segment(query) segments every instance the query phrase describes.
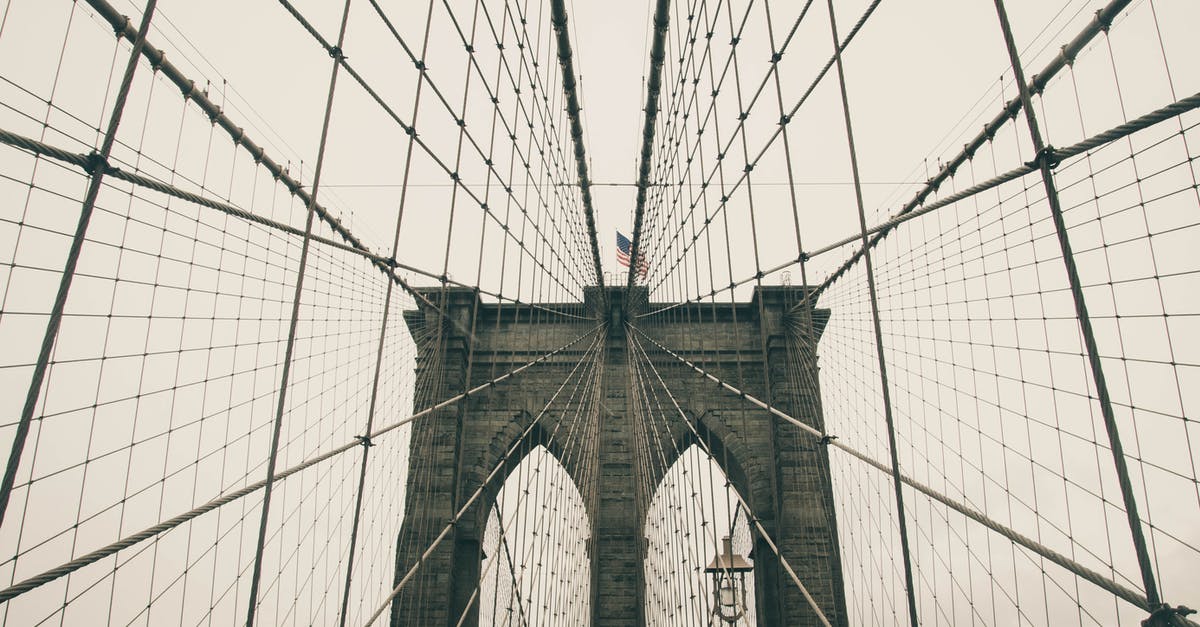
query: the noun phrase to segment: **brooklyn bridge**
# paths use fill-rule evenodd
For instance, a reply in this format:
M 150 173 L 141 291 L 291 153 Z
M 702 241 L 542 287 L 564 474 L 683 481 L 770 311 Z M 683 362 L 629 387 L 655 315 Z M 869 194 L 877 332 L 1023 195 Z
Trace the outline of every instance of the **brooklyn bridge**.
M 1187 0 L 654 0 L 598 3 L 579 0 L 0 0 L 0 450 L 9 453 L 0 490 L 0 622 L 10 625 L 798 626 L 903 625 L 1191 626 L 1200 601 L 1200 374 L 1200 6 Z

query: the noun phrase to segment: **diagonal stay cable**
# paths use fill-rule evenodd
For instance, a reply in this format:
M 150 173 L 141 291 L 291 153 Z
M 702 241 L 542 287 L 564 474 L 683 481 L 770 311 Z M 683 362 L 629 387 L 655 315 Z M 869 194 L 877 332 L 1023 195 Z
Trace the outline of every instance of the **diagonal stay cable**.
M 209 119 L 227 133 L 234 143 L 244 149 L 292 194 L 307 206 L 312 201 L 309 192 L 255 142 L 222 111 L 193 80 L 187 78 L 166 56 L 164 52 L 147 42 L 142 53 L 155 71 L 160 73 L 180 89 L 184 98 L 196 104 Z M 398 280 L 391 268 L 396 267 L 465 287 L 475 288 L 429 272 L 375 254 L 323 205 L 317 203 L 313 205 L 317 216 L 335 233 L 350 246 L 337 246 L 345 250 L 353 250 L 371 260 L 374 265 L 393 279 Z M 180 190 L 175 189 L 160 182 L 110 168 L 108 175 L 222 211 L 233 207 Z M 112 26 L 118 37 L 133 41 L 137 34 L 125 17 L 106 0 L 87 0 L 88 4 L 106 21 Z M 59 149 L 42 152 L 31 139 L 19 144 L 7 140 L 0 134 L 0 140 L 79 165 L 76 160 L 78 155 Z M 413 297 L 436 310 L 437 306 L 422 295 L 401 283 Z M 361 81 L 361 77 L 341 59 L 337 60 L 356 80 Z M 253 218 L 254 222 L 278 228 L 275 224 L 260 218 Z M 526 304 L 515 298 L 489 294 L 519 304 Z M 251 220 L 243 209 L 233 214 Z M 425 149 L 430 150 L 418 137 L 417 142 Z M 327 244 L 330 240 L 313 238 Z M 326 50 L 333 47 L 325 42 Z
M 1135 494 L 1132 486 L 1125 454 L 1092 322 L 1083 292 L 1082 283 L 1065 222 L 1052 164 L 1056 161 L 1053 150 L 1043 139 L 1038 119 L 1035 113 L 1004 1 L 994 0 L 999 22 L 1019 91 L 1031 140 L 1037 156 L 1034 161 L 1038 165 L 1074 303 L 1076 316 L 1085 346 L 1094 385 L 1109 442 L 1133 545 L 1141 573 L 1145 592 L 1152 616 L 1146 622 L 1150 624 L 1167 623 L 1191 610 L 1179 611 L 1162 601 L 1149 552 Z
M 868 243 L 867 226 L 859 166 L 845 76 L 844 61 L 838 45 L 839 40 L 833 0 L 827 0 L 829 19 L 835 53 L 837 79 L 840 91 L 850 165 L 853 179 L 857 212 L 859 220 L 871 315 L 873 326 L 882 404 L 886 428 L 896 506 L 896 520 L 898 527 L 910 626 L 918 627 L 919 623 L 907 518 L 903 500 L 903 494 L 893 407 L 876 285 L 875 271 Z
M 1097 12 L 1092 21 L 1074 38 L 1061 48 L 1060 52 L 1030 82 L 1029 90 L 1031 94 L 1041 93 L 1052 78 L 1065 68 L 1072 64 L 1078 55 L 1095 37 L 1109 28 L 1117 16 L 1133 0 L 1114 0 Z M 948 161 L 896 215 L 902 216 L 913 211 L 944 183 L 986 143 L 993 137 L 1000 127 L 1019 113 L 1021 106 L 1020 98 L 1013 98 L 954 158 Z M 782 115 L 778 126 L 748 166 L 752 168 L 760 161 L 836 61 L 832 55 L 809 87 L 787 114 Z M 863 256 L 860 248 L 832 274 L 813 295 L 818 295 L 857 262 Z M 845 50 L 878 4 L 873 2 L 843 40 L 838 53 Z M 705 298 L 760 278 L 760 272 L 755 275 L 686 302 L 697 302 Z M 797 258 L 761 272 L 762 277 L 816 255 L 801 251 Z M 870 241 L 869 246 L 873 247 L 886 236 L 892 226 L 885 223 Z M 725 198 L 730 198 L 733 191 L 739 188 L 749 175 L 747 170 L 733 183 Z M 724 147 L 725 153 L 744 124 L 744 119 L 735 129 L 734 135 Z M 702 188 L 710 185 L 715 174 L 715 169 L 702 184 Z M 861 239 L 861 234 L 857 233 L 846 244 Z M 716 211 L 724 210 L 727 201 L 721 201 Z M 691 245 L 684 247 L 684 255 Z
M 153 537 L 157 536 L 199 516 L 262 489 L 268 483 L 263 479 L 238 490 L 214 499 L 189 511 L 157 524 L 35 576 L 26 579 L 0 591 L 0 603 L 4 602 Z M 379 428 L 365 436 L 358 436 L 352 441 L 281 471 L 277 471 L 274 478 L 276 482 L 362 445 L 363 440 L 371 440 L 456 403 L 514 376 L 567 350 L 601 328 L 597 325 L 564 345 L 506 373 L 399 420 Z
M 363 508 L 363 502 L 367 486 L 367 473 L 370 455 L 371 442 L 366 437 L 362 441 L 363 449 L 360 460 L 360 470 L 354 512 L 348 546 L 345 582 L 339 616 L 339 627 L 345 627 L 350 603 L 350 595 Z M 392 297 L 392 283 L 388 283 L 384 299 L 384 305 L 377 348 L 373 380 L 364 433 L 370 433 L 374 424 L 382 371 L 385 340 L 389 326 Z M 409 185 L 413 161 L 414 137 L 410 136 L 406 146 L 403 172 L 401 178 L 401 194 L 397 211 L 392 246 L 392 258 L 398 254 L 403 220 L 409 197 Z M 415 123 L 420 106 L 425 80 L 425 73 L 418 75 L 417 84 L 413 99 L 413 119 Z M 423 53 L 427 50 L 432 20 L 432 1 L 426 17 L 422 47 Z M 417 386 L 414 382 L 414 399 L 423 398 L 422 394 L 428 394 L 428 390 L 416 391 Z M 432 378 L 425 378 L 424 382 L 432 384 Z M 472 318 L 472 328 L 476 321 Z M 469 376 L 464 379 L 469 383 Z
M 323 170 L 340 66 L 334 58 L 330 72 L 312 188 L 308 203 L 305 227 L 297 269 L 287 338 L 285 345 L 273 428 L 268 458 L 263 496 L 260 508 L 260 521 L 250 582 L 246 619 L 247 627 L 254 627 L 258 607 L 263 562 L 278 460 L 290 380 L 304 291 L 305 280 L 309 271 L 308 264 L 319 186 Z M 352 0 L 345 0 L 343 7 L 338 35 L 339 46 L 344 42 Z
M 498 94 L 501 84 L 502 73 L 507 73 L 512 88 L 517 89 L 520 82 L 512 74 L 512 68 L 505 55 L 500 55 L 497 61 L 496 75 L 493 82 L 489 82 L 476 54 L 468 52 L 468 62 L 480 79 L 480 84 L 488 99 L 499 98 Z M 551 87 L 543 81 L 541 75 L 535 72 L 531 74 L 533 95 L 531 104 L 534 114 L 542 124 L 543 131 L 548 126 L 552 131 L 557 128 L 555 121 L 551 119 L 550 111 L 559 108 L 550 104 L 547 91 Z M 561 146 L 557 146 L 546 155 L 540 153 L 549 147 L 551 137 L 558 139 L 557 135 L 548 134 L 543 138 L 531 137 L 532 143 L 529 148 L 531 158 L 533 149 L 539 151 L 539 160 L 544 168 L 556 167 L 559 174 L 569 174 L 569 167 L 565 162 Z M 525 184 L 535 191 L 536 198 L 534 202 L 546 202 L 542 189 L 554 197 L 552 201 L 566 205 L 569 201 L 561 188 L 578 186 L 564 181 L 556 181 L 551 184 L 544 182 L 540 184 Z M 563 227 L 559 225 L 552 214 L 547 216 L 549 223 L 562 246 L 562 251 L 557 250 L 559 245 L 552 245 L 555 258 L 561 260 L 563 256 L 574 261 L 579 261 L 581 256 L 574 254 L 579 248 L 572 248 Z M 463 30 L 463 26 L 450 6 L 448 0 L 442 0 L 442 5 L 446 8 L 449 19 L 461 43 L 469 50 L 474 50 L 476 46 Z M 493 37 L 493 43 L 499 47 L 503 45 L 502 39 L 495 30 L 495 24 L 485 3 L 478 3 L 477 8 Z M 493 128 L 497 122 L 505 134 L 512 134 L 511 122 L 498 106 L 493 108 Z M 533 121 L 529 110 L 518 96 L 516 109 L 512 114 L 515 121 L 519 111 L 527 124 Z M 564 226 L 569 228 L 570 234 L 577 240 L 581 240 L 584 236 L 578 220 L 573 220 Z M 519 30 L 513 23 L 513 34 L 516 35 L 518 30 L 525 41 L 530 41 L 532 37 L 526 19 Z M 514 153 L 524 161 L 529 161 L 518 145 L 513 145 Z M 522 54 L 521 65 L 525 70 L 529 70 L 530 59 Z M 472 144 L 476 143 L 464 126 L 464 135 Z M 401 46 L 406 47 L 402 37 L 395 33 Z M 378 2 L 372 1 L 377 13 L 381 12 Z M 429 73 L 421 70 L 420 77 L 429 77 Z M 541 99 L 536 96 L 539 91 L 548 98 Z M 437 89 L 430 76 L 430 87 Z M 381 14 L 381 19 L 386 22 L 391 22 Z M 578 247 L 581 241 L 575 241 L 574 246 Z M 514 182 L 510 187 L 518 187 Z M 470 30 L 476 30 L 474 24 Z M 491 142 L 496 141 L 493 135 Z M 547 142 L 542 144 L 539 139 Z M 548 75 L 545 80 L 551 80 Z M 539 101 L 544 104 L 538 106 Z M 518 9 L 518 15 L 522 15 Z M 579 216 L 570 215 L 574 218 Z
M 1150 610 L 1146 597 L 1141 593 L 1117 582 L 990 518 L 985 514 L 968 505 L 951 498 L 902 473 L 899 477 L 903 483 L 1016 543 L 1146 612 Z M 890 475 L 892 471 L 890 465 L 883 463 L 828 435 L 717 377 L 667 348 L 636 327 L 631 325 L 634 330 L 664 352 L 711 381 L 735 395 L 793 425 L 822 443 L 838 449 L 875 468 Z
M 1200 109 L 1200 93 L 1196 93 L 1067 147 L 1053 150 L 1053 157 L 1062 162 L 1193 110 Z M 1038 172 L 1040 166 L 1035 162 L 1025 164 L 908 212 L 901 212 L 887 220 L 867 229 L 867 235 L 883 236 L 899 225 L 1024 176 Z M 796 259 L 791 259 L 761 271 L 766 276 L 861 240 L 861 233 L 856 233 L 802 254 Z M 720 292 L 746 284 L 759 278 L 756 274 L 692 298 L 638 314 L 636 318 L 645 318 L 716 296 Z M 793 310 L 800 308 L 805 302 L 811 303 L 845 272 L 851 267 L 844 264 L 794 306 Z M 878 241 L 873 237 L 871 247 Z M 854 254 L 860 254 L 862 249 L 858 249 Z
M 1200 107 L 1200 92 L 1190 96 L 1065 148 L 1053 150 L 1053 159 L 1062 161 L 1079 155 Z M 911 211 L 899 214 L 867 230 L 868 235 L 880 234 L 908 221 L 1011 181 L 1039 171 L 1038 162 L 1030 162 Z M 808 258 L 818 256 L 859 240 L 860 235 L 853 235 L 831 243 L 807 253 Z
M 742 171 L 724 191 L 714 211 L 700 228 L 699 233 L 707 232 L 716 215 L 724 213 L 735 192 L 745 183 L 749 186 L 750 174 L 766 156 L 774 144 L 782 135 L 786 127 L 793 119 L 815 91 L 835 64 L 835 57 L 831 56 L 787 114 L 782 114 L 776 127 L 752 159 L 748 159 Z M 717 161 L 699 184 L 701 189 L 706 189 L 714 183 L 722 181 L 722 163 L 734 144 L 745 133 L 746 121 L 769 79 L 777 70 L 777 59 L 760 82 L 758 89 L 744 112 L 737 117 L 737 123 L 727 140 L 721 144 L 722 148 L 717 154 Z M 880 4 L 882 0 L 872 0 L 836 50 L 839 54 L 847 49 Z M 694 235 L 692 241 L 684 246 L 682 253 L 676 257 L 673 267 L 677 265 L 699 239 Z M 702 144 L 697 140 L 692 155 L 700 150 Z M 782 54 L 782 49 L 776 55 Z
M 524 305 L 558 316 L 580 319 L 591 319 L 580 315 L 534 303 L 526 303 L 517 298 L 511 297 L 400 262 L 393 257 L 386 257 L 370 250 L 363 246 L 339 241 L 312 233 L 309 239 L 327 246 L 358 255 L 370 261 L 391 280 L 423 304 L 439 312 L 440 308 L 417 289 L 395 273 L 395 268 L 462 287 L 476 290 L 481 294 L 519 305 Z M 270 228 L 303 238 L 304 230 L 260 215 L 227 202 L 190 192 L 147 176 L 122 170 L 110 165 L 104 169 L 107 176 L 231 215 Z M 88 155 L 71 152 L 0 128 L 0 142 L 43 156 L 48 157 L 87 169 L 91 161 Z
M 747 518 L 752 522 L 755 529 L 766 542 L 771 550 L 778 558 L 782 566 L 821 622 L 826 627 L 832 627 L 826 616 L 815 601 L 777 545 L 756 517 L 752 516 Z M 712 454 L 703 437 L 692 421 L 683 410 L 654 365 L 641 342 L 637 338 L 630 335 L 631 344 L 636 346 L 642 357 L 675 408 L 696 439 L 697 445 L 711 458 Z M 733 493 L 739 504 L 749 512 L 750 508 L 741 495 L 735 489 Z M 651 339 L 627 321 L 626 326 L 648 339 Z
M 165 53 L 148 42 L 141 52 L 151 66 L 179 88 L 185 99 L 195 103 L 212 122 L 223 129 L 229 136 L 289 190 L 307 205 L 311 199 L 301 184 L 267 154 L 264 149 L 247 136 L 243 128 L 238 126 L 204 93 L 203 88 L 185 76 L 173 63 L 166 59 Z M 126 18 L 122 15 L 106 0 L 87 0 L 88 5 L 112 26 L 118 38 L 130 39 L 133 34 Z M 335 217 L 330 214 L 324 206 L 317 204 L 315 208 L 318 217 L 328 224 L 332 230 L 352 245 L 365 250 L 365 246 Z
M 597 399 L 599 377 L 597 371 L 601 368 L 595 367 L 601 351 L 595 351 L 591 375 L 584 383 L 584 390 L 575 406 L 575 411 L 565 436 L 558 435 L 564 421 L 561 416 L 552 429 L 545 437 L 544 444 L 558 443 L 562 457 L 555 455 L 564 470 L 579 463 L 580 447 L 575 444 L 581 442 L 588 445 L 587 426 L 582 424 L 581 414 L 585 413 L 585 401 L 589 403 L 586 407 L 594 410 Z M 523 508 L 522 499 L 532 494 L 536 495 L 531 499 L 535 501 L 532 506 L 541 507 L 544 511 L 549 504 L 551 512 L 559 512 L 559 505 L 557 501 L 547 504 L 544 499 L 538 504 L 538 489 L 534 476 L 530 476 L 522 483 L 518 483 L 519 488 L 515 507 L 519 511 Z M 454 627 L 462 627 L 479 595 L 486 577 L 486 571 L 480 576 Z M 546 545 L 542 545 L 542 555 L 533 561 L 532 546 L 521 552 L 521 563 L 525 565 L 535 561 L 539 564 L 543 562 Z M 522 573 L 513 577 L 515 588 L 519 588 L 524 576 L 528 571 L 522 567 Z M 503 508 L 498 500 L 492 506 L 499 523 Z M 541 532 L 545 537 L 546 531 L 541 527 L 547 516 L 539 521 L 539 527 L 532 532 L 536 538 Z M 542 474 L 539 468 L 532 473 L 540 478 Z M 594 420 L 594 412 L 588 410 L 587 414 Z M 500 560 L 496 559 L 489 564 L 489 569 Z M 536 583 L 540 583 L 544 580 L 539 576 Z
M 992 139 L 997 131 L 1007 122 L 1015 118 L 1023 107 L 1021 97 L 1017 96 L 1010 100 L 1002 110 L 969 142 L 963 148 L 955 157 L 945 163 L 939 171 L 897 212 L 897 217 L 913 212 L 963 165 L 970 160 L 981 147 Z M 1107 31 L 1119 13 L 1130 4 L 1132 0 L 1113 0 L 1098 12 L 1077 36 L 1066 44 L 1041 72 L 1033 76 L 1026 88 L 1028 94 L 1035 95 L 1042 92 L 1054 76 L 1073 63 L 1078 54 L 1099 34 Z M 865 248 L 857 250 L 812 294 L 816 297 L 860 260 L 866 250 L 875 246 L 890 232 L 892 226 L 887 226 L 875 233 Z M 1037 170 L 1035 166 L 1030 172 Z
M 591 355 L 591 367 L 596 367 L 599 354 L 598 348 L 603 344 L 603 334 L 596 334 L 595 338 L 583 356 L 575 364 L 543 407 L 512 445 L 504 453 L 478 487 L 464 503 L 420 556 L 417 561 L 404 575 L 386 598 L 366 622 L 365 627 L 373 624 L 387 609 L 405 587 L 412 579 L 416 572 L 427 560 L 494 479 L 500 474 L 514 452 L 522 446 L 567 385 L 575 376 L 586 359 Z M 598 326 L 593 332 L 602 327 Z
M 58 288 L 41 345 L 37 362 L 32 374 L 26 398 L 15 434 L 0 488 L 0 525 L 2 525 L 33 419 L 38 403 L 53 349 L 56 343 L 67 300 L 105 174 L 104 167 L 111 155 L 142 51 L 147 46 L 146 39 L 158 0 L 148 0 L 143 13 L 140 25 L 131 38 L 133 44 L 100 148 L 89 157 L 91 167 L 87 168 L 90 178 L 73 237 L 61 275 Z M 132 26 L 126 18 L 126 28 L 132 30 Z
M 396 111 L 362 75 L 350 65 L 340 47 L 332 44 L 324 38 L 312 23 L 288 0 L 278 0 L 282 6 L 315 41 L 323 49 L 338 62 L 389 118 L 398 124 L 404 132 L 410 136 L 432 162 L 448 176 L 455 188 L 459 189 L 505 232 L 506 236 L 531 257 L 540 268 L 565 290 L 570 291 L 528 247 L 523 240 L 510 231 L 503 229 L 506 225 L 493 211 L 488 203 L 464 183 L 457 169 L 436 153 L 432 146 L 418 133 L 415 124 L 405 123 Z M 449 110 L 476 155 L 480 157 L 489 172 L 501 180 L 496 164 L 489 159 L 482 147 L 471 134 L 465 131 L 465 121 L 453 112 L 453 107 L 432 81 L 426 81 L 430 89 Z M 535 223 L 533 229 L 543 242 L 549 242 L 551 238 Z M 555 248 L 550 248 L 550 253 L 562 266 L 567 267 L 567 263 Z M 515 201 L 513 185 L 504 185 L 506 194 Z M 418 70 L 424 74 L 429 70 L 422 61 L 416 61 Z M 570 271 L 571 276 L 581 285 L 583 281 Z M 528 210 L 522 207 L 521 212 L 527 214 Z
M 522 80 L 512 74 L 512 68 L 505 55 L 500 55 L 499 63 L 507 72 L 510 86 L 518 96 L 512 121 L 497 107 L 493 107 L 493 112 L 501 126 L 499 136 L 506 136 L 513 140 L 514 155 L 523 163 L 530 163 L 534 152 L 539 154 L 542 165 L 548 168 L 561 157 L 561 150 L 551 150 L 548 144 L 544 146 L 535 135 L 530 137 L 532 144 L 523 151 L 513 138 L 518 127 L 532 124 L 537 121 L 554 129 L 554 123 L 549 119 L 548 88 L 533 69 L 537 67 L 537 62 L 533 61 L 533 68 L 529 58 L 521 53 L 519 66 L 528 73 L 534 95 L 530 103 L 525 103 L 520 97 Z M 396 27 L 394 21 L 376 0 L 369 0 L 374 11 L 397 43 L 405 52 L 408 62 L 412 63 L 439 103 L 456 121 L 460 118 L 445 94 L 433 80 L 424 61 L 424 53 L 418 56 Z M 494 84 L 488 81 L 475 52 L 475 46 L 467 37 L 447 0 L 441 0 L 451 24 L 459 37 L 459 41 L 467 50 L 469 63 L 480 79 L 480 85 L 484 91 L 483 96 L 495 105 L 499 103 L 499 76 Z M 464 137 L 500 184 L 504 181 L 483 150 L 480 141 L 464 126 Z M 520 29 L 511 12 L 507 12 L 515 34 L 519 31 L 524 43 L 518 43 L 517 50 L 525 50 L 532 38 L 527 28 L 527 20 L 518 8 L 517 13 L 520 17 Z M 503 43 L 497 36 L 494 24 L 485 4 L 480 3 L 478 7 L 488 23 L 498 49 L 502 50 Z M 546 202 L 543 196 L 544 185 L 530 184 L 536 196 L 533 202 L 538 203 Z M 519 185 L 510 180 L 505 191 L 511 200 L 517 201 L 511 190 Z M 547 216 L 558 235 L 563 236 L 552 215 Z M 320 41 L 314 27 L 310 24 L 305 28 Z M 390 109 L 374 94 L 373 97 L 385 110 Z M 307 22 L 296 11 L 292 13 L 303 23 Z M 552 250 L 552 254 L 561 261 L 558 251 Z M 517 207 L 524 213 L 528 214 L 528 209 Z M 571 184 L 560 182 L 555 187 Z M 558 164 L 565 172 L 566 164 Z M 523 121 L 516 119 L 519 112 Z M 535 231 L 541 234 L 540 228 L 535 227 Z M 374 92 L 364 84 L 368 92 Z M 550 240 L 543 234 L 543 240 Z M 566 237 L 559 237 L 565 243 Z
M 521 625 L 529 625 L 528 613 L 525 608 L 518 590 L 515 585 L 518 579 L 511 546 L 506 537 L 506 533 L 501 513 L 497 509 L 497 516 L 499 535 L 508 572 L 510 578 L 509 582 L 512 591 L 508 609 L 510 620 L 512 613 L 512 600 L 515 599 Z M 499 562 L 499 555 L 495 561 Z

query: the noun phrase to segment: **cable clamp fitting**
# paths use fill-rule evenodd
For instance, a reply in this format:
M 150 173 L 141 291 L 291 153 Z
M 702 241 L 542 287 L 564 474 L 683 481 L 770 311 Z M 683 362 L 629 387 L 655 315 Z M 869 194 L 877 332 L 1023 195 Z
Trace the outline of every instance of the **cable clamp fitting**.
M 110 171 L 110 166 L 106 158 L 97 151 L 94 150 L 86 156 L 83 166 L 86 171 L 93 176 L 99 173 L 106 173 Z
M 366 449 L 375 445 L 369 435 L 358 435 L 353 438 Z
M 1140 624 L 1144 627 L 1156 627 L 1162 625 L 1170 625 L 1177 623 L 1170 618 L 1182 618 L 1195 613 L 1197 611 L 1184 606 L 1173 607 L 1168 604 L 1162 603 Z
M 1061 163 L 1061 159 L 1053 146 L 1048 145 L 1038 152 L 1033 161 L 1025 163 L 1028 166 L 1036 169 L 1040 169 L 1044 163 L 1048 169 L 1053 170 L 1057 168 Z
M 330 57 L 339 60 L 343 60 L 346 58 L 341 48 L 335 45 L 328 48 L 328 53 Z
M 827 434 L 820 436 L 819 443 L 826 446 L 830 444 L 834 440 L 838 439 L 838 436 L 834 435 Z

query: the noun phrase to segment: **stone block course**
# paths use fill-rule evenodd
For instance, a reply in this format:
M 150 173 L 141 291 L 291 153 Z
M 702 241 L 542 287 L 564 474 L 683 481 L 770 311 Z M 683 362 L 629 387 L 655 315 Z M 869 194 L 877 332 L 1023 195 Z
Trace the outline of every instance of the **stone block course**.
M 652 361 L 739 493 L 743 495 L 834 625 L 845 624 L 845 604 L 826 451 L 813 439 L 683 366 L 669 356 L 648 347 Z M 519 455 L 542 443 L 562 464 L 585 496 L 594 492 L 596 501 L 587 505 L 591 521 L 593 625 L 631 626 L 644 624 L 643 555 L 645 547 L 641 481 L 657 486 L 676 454 L 696 442 L 696 436 L 671 406 L 664 408 L 655 446 L 668 457 L 643 477 L 639 466 L 629 386 L 631 350 L 624 335 L 610 327 L 604 339 L 598 460 L 573 458 L 540 427 Z M 404 522 L 399 532 L 396 577 L 403 577 L 463 503 L 507 453 L 583 355 L 586 347 L 578 345 L 541 364 L 414 423 Z M 633 319 L 649 336 L 717 376 L 820 429 L 821 422 L 816 362 L 811 341 L 794 337 L 786 323 L 790 306 L 802 299 L 804 287 L 757 288 L 751 303 L 685 305 L 654 319 Z M 466 379 L 476 386 L 537 358 L 595 328 L 595 322 L 543 314 L 532 318 L 512 305 L 483 304 L 470 289 L 446 289 L 428 293 L 456 323 L 446 324 L 428 307 L 404 313 L 414 336 L 425 333 L 418 360 L 418 407 L 428 406 L 463 391 Z M 479 582 L 482 530 L 505 475 L 521 461 L 514 458 L 437 550 L 429 557 L 392 606 L 392 625 L 454 625 Z M 753 551 L 759 624 L 794 627 L 820 624 L 760 537 Z M 646 301 L 644 289 L 628 298 L 622 289 L 586 290 L 585 305 L 601 321 L 621 320 L 621 311 L 604 311 L 605 295 L 612 306 Z M 561 396 L 549 409 L 545 424 L 561 419 L 559 439 L 573 432 L 575 411 Z M 811 311 L 817 338 L 829 315 L 826 310 Z M 477 612 L 471 611 L 464 625 L 477 625 Z M 573 437 L 595 437 L 575 429 Z M 473 341 L 461 330 L 474 329 Z

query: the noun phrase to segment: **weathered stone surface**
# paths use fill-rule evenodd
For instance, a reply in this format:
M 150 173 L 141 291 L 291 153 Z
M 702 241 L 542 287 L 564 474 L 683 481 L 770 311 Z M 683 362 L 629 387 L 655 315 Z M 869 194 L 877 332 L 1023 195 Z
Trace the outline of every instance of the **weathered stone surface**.
M 581 460 L 570 442 L 580 435 L 560 398 L 548 411 L 561 426 L 553 438 L 540 424 L 441 545 L 428 556 L 392 606 L 392 625 L 455 625 L 479 582 L 482 532 L 497 491 L 523 455 L 540 443 L 556 456 L 584 495 L 591 523 L 593 625 L 601 626 L 644 625 L 643 577 L 645 485 L 656 486 L 674 459 L 651 469 L 649 478 L 637 470 L 630 379 L 631 347 L 624 322 L 627 316 L 652 338 L 715 375 L 821 430 L 822 425 L 815 348 L 828 311 L 788 312 L 804 296 L 804 287 L 761 287 L 750 303 L 684 305 L 643 325 L 630 315 L 658 307 L 646 304 L 644 287 L 631 292 L 588 289 L 585 307 L 597 320 L 579 320 L 506 304 L 485 304 L 466 288 L 429 292 L 453 323 L 426 308 L 404 314 L 420 347 L 417 406 L 428 406 L 509 371 L 582 335 L 604 320 L 600 423 L 597 458 Z M 649 349 L 655 365 L 708 448 L 832 623 L 845 624 L 845 603 L 826 448 L 811 437 L 683 367 L 671 357 Z M 524 432 L 587 349 L 582 341 L 555 358 L 414 423 L 406 501 L 407 516 L 400 531 L 396 575 L 399 581 Z M 759 624 L 793 627 L 821 624 L 761 537 L 753 550 Z M 663 416 L 668 425 L 656 446 L 673 456 L 698 440 L 692 429 L 676 414 Z M 464 625 L 477 625 L 477 611 L 470 610 Z

